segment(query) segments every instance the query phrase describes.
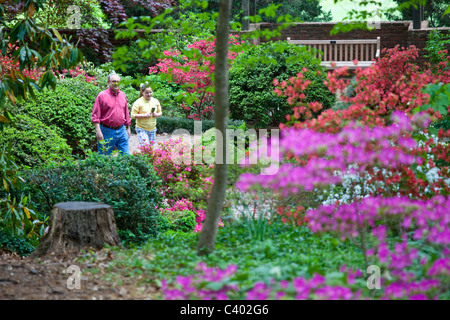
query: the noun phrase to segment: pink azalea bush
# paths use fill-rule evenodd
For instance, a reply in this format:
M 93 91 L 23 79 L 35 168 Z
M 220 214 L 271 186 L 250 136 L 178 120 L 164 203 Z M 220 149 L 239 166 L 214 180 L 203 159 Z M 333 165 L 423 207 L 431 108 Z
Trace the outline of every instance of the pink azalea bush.
M 212 119 L 214 112 L 214 93 L 213 89 L 214 85 L 213 75 L 215 71 L 215 39 L 208 39 L 200 40 L 186 46 L 194 52 L 192 57 L 185 56 L 177 49 L 163 51 L 166 58 L 160 59 L 156 66 L 149 68 L 149 73 L 157 73 L 170 74 L 172 81 L 180 85 L 190 94 L 195 97 L 193 103 L 183 103 L 181 107 L 183 112 L 187 118 L 192 118 L 196 120 L 207 119 Z M 230 45 L 238 46 L 243 42 L 239 42 L 238 36 L 231 35 L 229 41 Z M 235 50 L 230 50 L 228 57 L 231 63 L 235 59 L 238 54 Z
M 172 206 L 161 208 L 158 209 L 162 215 L 169 215 L 170 213 L 177 212 L 181 213 L 189 211 L 194 212 L 195 216 L 195 220 L 196 224 L 193 231 L 197 233 L 201 231 L 203 227 L 203 222 L 205 218 L 205 210 L 194 206 L 193 202 L 187 199 L 182 198 L 182 199 L 175 202 Z M 221 227 L 225 226 L 224 225 L 221 219 L 218 225 Z
M 175 286 L 169 287 L 166 280 L 162 280 L 162 288 L 166 300 L 183 300 L 193 298 L 207 300 L 224 300 L 229 299 L 229 295 L 238 290 L 237 286 L 233 284 L 225 284 L 218 288 L 214 288 L 203 286 L 208 283 L 219 282 L 225 282 L 231 277 L 232 277 L 237 269 L 237 265 L 230 265 L 225 269 L 207 267 L 206 263 L 199 263 L 196 268 L 199 274 L 185 277 L 181 276 L 177 276 Z
M 194 231 L 199 232 L 202 228 L 202 223 L 205 217 L 205 211 L 207 204 L 207 199 L 211 191 L 213 182 L 212 173 L 213 165 L 209 165 L 202 163 L 194 163 L 193 158 L 194 147 L 181 137 L 177 139 L 172 139 L 162 143 L 157 146 L 153 144 L 146 145 L 140 148 L 139 152 L 134 153 L 137 156 L 147 157 L 152 164 L 157 175 L 162 179 L 161 190 L 163 196 L 167 202 L 167 208 L 159 208 L 162 213 L 170 211 L 191 211 L 195 213 L 196 217 L 196 225 Z M 223 226 L 222 221 L 218 226 Z
M 450 213 L 448 209 L 450 202 L 446 189 L 442 189 L 443 195 L 437 195 L 430 199 L 414 199 L 404 196 L 379 196 L 364 197 L 348 204 L 321 205 L 317 208 L 306 211 L 307 226 L 314 233 L 332 233 L 344 240 L 348 239 L 354 241 L 362 250 L 366 267 L 376 265 L 387 271 L 388 276 L 382 279 L 383 291 L 382 299 L 406 298 L 413 299 L 436 298 L 439 294 L 448 290 L 450 249 Z M 266 176 L 248 174 L 242 175 L 237 185 L 243 191 L 251 191 L 254 186 L 266 188 L 286 196 L 306 190 L 312 190 L 315 186 L 341 182 L 343 172 L 363 173 L 375 167 L 395 170 L 415 164 L 422 164 L 423 160 L 416 151 L 418 144 L 411 136 L 411 132 L 426 128 L 430 122 L 420 114 L 410 119 L 402 113 L 393 112 L 393 125 L 380 128 L 346 126 L 340 132 L 333 134 L 317 132 L 309 129 L 288 129 L 280 143 L 281 156 L 288 153 L 299 159 L 305 159 L 303 166 L 290 163 L 283 163 L 276 175 Z M 424 257 L 417 247 L 418 241 L 439 251 L 438 257 Z M 399 239 L 393 243 L 392 239 Z
M 71 70 L 63 69 L 59 76 L 61 79 L 68 78 L 74 78 L 78 77 L 82 78 L 85 82 L 92 83 L 97 86 L 97 78 L 89 75 L 88 76 L 87 72 L 78 66 Z

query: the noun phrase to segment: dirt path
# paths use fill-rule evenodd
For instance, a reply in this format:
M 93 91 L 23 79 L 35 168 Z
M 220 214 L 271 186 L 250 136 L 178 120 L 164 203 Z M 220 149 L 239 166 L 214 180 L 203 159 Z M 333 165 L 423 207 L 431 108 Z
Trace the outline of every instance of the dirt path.
M 120 270 L 113 271 L 117 276 L 118 280 L 105 280 L 103 276 L 107 266 L 107 262 L 114 258 L 102 251 L 96 252 L 96 261 L 79 262 L 74 255 L 58 256 L 48 256 L 42 259 L 22 258 L 15 254 L 5 252 L 0 250 L 0 300 L 110 300 L 153 299 L 159 293 L 159 289 L 150 285 L 137 285 L 134 279 L 124 276 Z M 72 265 L 78 267 L 80 271 L 80 288 L 75 287 L 74 271 L 67 268 Z

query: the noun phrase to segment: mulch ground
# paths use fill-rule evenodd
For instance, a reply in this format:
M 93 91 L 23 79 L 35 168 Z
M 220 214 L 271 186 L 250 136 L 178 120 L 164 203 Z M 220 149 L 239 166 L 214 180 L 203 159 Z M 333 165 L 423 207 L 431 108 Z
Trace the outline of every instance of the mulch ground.
M 0 300 L 112 300 L 151 299 L 160 289 L 150 286 L 136 285 L 135 279 L 125 277 L 120 275 L 120 270 L 115 270 L 116 280 L 105 280 L 104 276 L 108 261 L 114 258 L 106 254 L 99 254 L 96 262 L 81 262 L 76 259 L 78 255 L 66 255 L 62 256 L 50 255 L 39 259 L 26 257 L 22 258 L 16 254 L 2 250 L 0 254 Z M 78 266 L 81 273 L 79 289 L 73 288 L 75 284 L 73 271 L 67 270 L 70 265 Z

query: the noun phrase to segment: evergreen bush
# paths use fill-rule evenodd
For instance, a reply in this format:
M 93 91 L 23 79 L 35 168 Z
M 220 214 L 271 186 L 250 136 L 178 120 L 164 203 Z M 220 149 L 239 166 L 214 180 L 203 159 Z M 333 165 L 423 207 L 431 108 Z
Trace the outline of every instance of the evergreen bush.
M 39 120 L 27 115 L 17 115 L 12 125 L 5 127 L 0 136 L 0 146 L 12 142 L 11 153 L 16 163 L 20 167 L 33 167 L 43 165 L 50 161 L 62 162 L 71 158 L 72 149 L 66 142 L 66 140 L 59 135 L 57 129 L 53 126 L 48 126 Z
M 25 171 L 24 176 L 27 182 L 32 202 L 39 212 L 49 216 L 54 205 L 59 202 L 74 201 L 85 201 L 102 202 L 113 207 L 119 236 L 124 243 L 140 243 L 157 234 L 159 230 L 158 214 L 156 207 L 160 205 L 161 197 L 158 189 L 159 179 L 154 173 L 152 165 L 143 158 L 129 155 L 111 156 L 106 156 L 91 152 L 85 160 L 69 161 L 59 165 L 50 165 Z
M 98 86 L 87 82 L 80 78 L 68 78 L 58 81 L 55 90 L 44 90 L 40 92 L 36 92 L 36 100 L 30 99 L 24 103 L 19 101 L 18 106 L 19 112 L 40 120 L 46 125 L 56 127 L 59 134 L 66 139 L 75 154 L 85 155 L 85 146 L 91 150 L 96 144 L 96 138 L 95 129 L 91 121 L 91 116 L 93 105 L 98 94 L 102 89 Z
M 229 76 L 230 92 L 230 109 L 232 120 L 242 120 L 256 128 L 265 128 L 285 122 L 286 116 L 292 112 L 291 108 L 285 98 L 274 95 L 273 79 L 278 79 L 280 83 L 301 72 L 311 83 L 305 91 L 306 102 L 318 101 L 322 103 L 324 110 L 331 108 L 336 100 L 324 84 L 326 76 L 320 63 L 306 47 L 300 47 L 281 41 L 264 43 L 258 46 L 254 46 L 238 56 L 231 67 Z M 306 68 L 306 72 L 302 71 Z

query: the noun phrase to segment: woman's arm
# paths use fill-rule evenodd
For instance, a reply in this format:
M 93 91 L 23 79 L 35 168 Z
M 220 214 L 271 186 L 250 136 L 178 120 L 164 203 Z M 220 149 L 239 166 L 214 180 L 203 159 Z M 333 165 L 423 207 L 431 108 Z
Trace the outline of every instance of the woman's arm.
M 134 114 L 134 118 L 136 119 L 143 118 L 147 118 L 152 117 L 152 113 L 150 112 L 143 114 Z

